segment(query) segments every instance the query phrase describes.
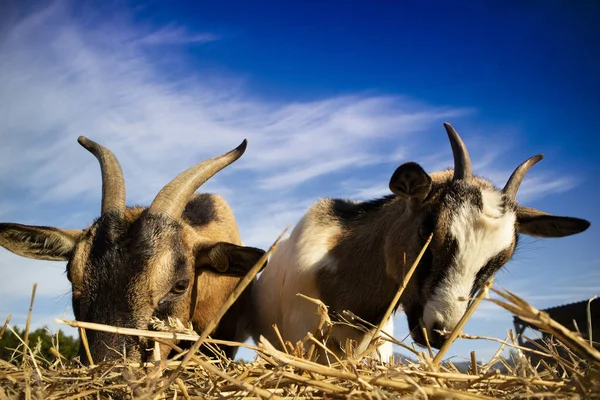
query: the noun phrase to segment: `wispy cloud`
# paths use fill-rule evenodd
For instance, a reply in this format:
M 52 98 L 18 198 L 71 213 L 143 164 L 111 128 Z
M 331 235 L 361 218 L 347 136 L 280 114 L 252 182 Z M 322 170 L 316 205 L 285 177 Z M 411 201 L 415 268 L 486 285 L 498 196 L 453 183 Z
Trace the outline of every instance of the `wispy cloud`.
M 546 195 L 556 193 L 562 193 L 570 190 L 577 186 L 580 182 L 580 179 L 573 177 L 553 177 L 546 175 L 543 176 L 533 177 L 525 179 L 518 193 L 518 199 L 520 202 L 524 202 L 539 198 Z
M 359 166 L 369 164 L 371 158 L 367 156 L 355 156 L 357 157 L 346 158 L 330 161 L 327 160 L 304 167 L 298 167 L 287 171 L 279 175 L 271 177 L 261 180 L 259 185 L 263 189 L 279 189 L 298 186 L 297 185 L 313 178 L 345 168 L 353 166 Z
M 370 199 L 382 197 L 390 194 L 390 188 L 385 184 L 385 180 L 377 184 L 371 184 L 364 182 L 355 188 L 355 190 L 352 194 L 346 197 L 354 199 L 358 201 L 366 201 Z
M 141 37 L 136 40 L 137 43 L 143 45 L 170 45 L 193 44 L 201 44 L 216 41 L 220 39 L 220 36 L 212 33 L 191 33 L 186 29 L 184 27 L 171 25 L 160 28 Z

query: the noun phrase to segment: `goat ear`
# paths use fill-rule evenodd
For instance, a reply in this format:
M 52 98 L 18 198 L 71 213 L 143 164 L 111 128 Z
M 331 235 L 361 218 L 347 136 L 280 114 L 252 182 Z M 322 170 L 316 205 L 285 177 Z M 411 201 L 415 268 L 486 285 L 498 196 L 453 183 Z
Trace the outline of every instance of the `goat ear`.
M 422 200 L 426 198 L 431 189 L 432 183 L 432 179 L 423 169 L 419 164 L 412 162 L 408 162 L 398 167 L 393 174 L 390 180 L 389 187 L 393 193 L 404 198 Z
M 21 256 L 39 260 L 62 261 L 67 261 L 70 259 L 76 244 L 83 231 L 81 230 L 64 230 L 52 227 L 32 226 L 10 223 L 0 223 L 0 245 L 12 252 Z
M 576 234 L 584 231 L 590 226 L 590 222 L 586 220 L 572 217 L 555 216 L 530 207 L 519 206 L 517 211 L 518 231 L 519 233 L 537 237 L 554 238 L 562 237 Z
M 239 246 L 234 244 L 223 242 L 219 242 L 209 248 L 207 255 L 207 262 L 200 263 L 200 266 L 208 266 L 222 274 L 241 277 L 245 276 L 248 272 L 264 254 L 264 250 L 252 247 Z M 262 266 L 261 271 L 267 265 Z

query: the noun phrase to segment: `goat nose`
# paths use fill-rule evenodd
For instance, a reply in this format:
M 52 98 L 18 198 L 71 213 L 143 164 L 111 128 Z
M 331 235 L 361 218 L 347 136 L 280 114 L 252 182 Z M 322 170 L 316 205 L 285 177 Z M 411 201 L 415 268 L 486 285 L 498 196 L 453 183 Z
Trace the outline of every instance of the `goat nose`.
M 438 322 L 435 322 L 431 328 L 428 333 L 429 337 L 429 342 L 432 348 L 440 349 L 443 344 L 445 340 L 441 333 L 440 332 L 444 330 L 442 324 Z

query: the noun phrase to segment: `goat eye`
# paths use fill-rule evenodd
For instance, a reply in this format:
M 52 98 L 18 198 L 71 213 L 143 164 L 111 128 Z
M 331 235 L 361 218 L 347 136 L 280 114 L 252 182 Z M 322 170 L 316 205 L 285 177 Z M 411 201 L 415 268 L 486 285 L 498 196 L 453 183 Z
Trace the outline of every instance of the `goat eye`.
M 189 280 L 187 279 L 183 279 L 185 280 L 180 280 L 176 282 L 171 291 L 174 294 L 183 294 L 187 289 L 189 285 Z

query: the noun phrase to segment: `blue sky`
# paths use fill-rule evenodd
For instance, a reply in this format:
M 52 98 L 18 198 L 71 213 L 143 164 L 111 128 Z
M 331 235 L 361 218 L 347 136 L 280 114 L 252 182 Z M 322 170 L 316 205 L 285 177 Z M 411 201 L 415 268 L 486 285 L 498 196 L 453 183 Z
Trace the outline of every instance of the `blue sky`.
M 600 293 L 600 256 L 594 251 L 598 241 L 597 177 L 600 169 L 595 153 L 600 141 L 595 122 L 600 99 L 599 3 L 591 1 L 462 2 L 246 1 L 232 2 L 106 2 L 102 7 L 89 1 L 25 2 L 10 0 L 0 8 L 0 221 L 82 228 L 99 214 L 100 178 L 96 161 L 75 142 L 81 133 L 110 147 L 122 163 L 128 186 L 128 204 L 147 204 L 167 181 L 191 164 L 226 151 L 248 137 L 249 147 L 244 157 L 207 184 L 204 190 L 221 192 L 234 208 L 245 244 L 266 248 L 287 225 L 293 225 L 318 197 L 335 196 L 363 200 L 387 194 L 389 177 L 400 163 L 414 159 L 430 172 L 451 166 L 452 155 L 441 122 L 450 121 L 468 144 L 477 172 L 502 186 L 514 168 L 529 156 L 543 152 L 547 157 L 532 169 L 518 196 L 521 203 L 552 213 L 586 218 L 593 223 L 587 232 L 570 238 L 541 240 L 525 239 L 514 258 L 498 276 L 496 287 L 507 287 L 541 308 L 586 299 Z M 39 282 L 33 323 L 50 324 L 71 304 L 63 264 L 28 260 L 0 249 L 1 294 L 0 317 L 12 313 L 14 323 L 23 324 L 32 283 Z M 469 334 L 503 337 L 512 325 L 512 316 L 485 302 L 465 328 Z M 459 341 L 448 354 L 466 358 L 473 349 L 483 358 L 490 357 L 497 347 L 494 343 Z M 403 314 L 396 317 L 396 337 L 408 334 Z

